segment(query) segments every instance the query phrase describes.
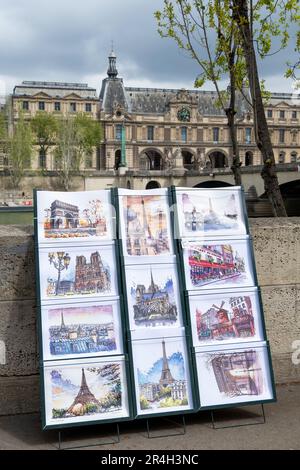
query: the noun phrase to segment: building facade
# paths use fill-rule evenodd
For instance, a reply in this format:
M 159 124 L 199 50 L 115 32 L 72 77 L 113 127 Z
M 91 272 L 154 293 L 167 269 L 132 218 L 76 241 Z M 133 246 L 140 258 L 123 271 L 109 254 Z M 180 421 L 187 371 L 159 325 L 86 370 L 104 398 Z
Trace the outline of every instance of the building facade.
M 62 116 L 68 113 L 87 113 L 103 127 L 103 138 L 88 167 L 81 169 L 103 179 L 96 187 L 120 186 L 140 188 L 151 187 L 147 182 L 157 183 L 157 187 L 170 185 L 170 175 L 180 178 L 184 176 L 186 184 L 192 186 L 195 178 L 189 184 L 188 177 L 216 171 L 230 171 L 232 156 L 230 139 L 226 116 L 217 105 L 217 94 L 211 91 L 126 87 L 122 79 L 118 75 L 116 54 L 110 52 L 107 77 L 103 79 L 99 98 L 94 88 L 90 88 L 87 84 L 46 82 L 24 82 L 14 88 L 12 96 L 12 122 L 16 122 L 21 108 L 27 120 L 40 111 L 51 112 L 58 116 Z M 300 163 L 300 95 L 285 93 L 273 93 L 265 109 L 273 144 L 276 163 L 291 165 Z M 242 168 L 262 165 L 261 155 L 255 143 L 253 118 L 249 103 L 238 93 L 237 100 L 237 130 Z M 38 146 L 32 162 L 32 170 L 46 169 L 50 171 L 55 170 L 55 163 L 51 149 L 48 156 L 39 155 Z M 125 137 L 125 152 L 122 153 L 122 142 Z

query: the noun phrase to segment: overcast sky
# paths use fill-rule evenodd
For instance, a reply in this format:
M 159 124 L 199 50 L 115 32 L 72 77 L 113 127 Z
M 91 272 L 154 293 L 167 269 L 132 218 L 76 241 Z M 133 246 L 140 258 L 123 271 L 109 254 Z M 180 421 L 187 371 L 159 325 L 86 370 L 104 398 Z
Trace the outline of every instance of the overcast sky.
M 193 88 L 193 83 L 198 71 L 195 63 L 184 55 L 170 39 L 161 39 L 158 34 L 153 12 L 162 6 L 164 0 L 86 0 L 82 3 L 71 0 L 0 0 L 0 95 L 11 93 L 14 85 L 26 80 L 86 82 L 94 87 L 99 91 L 102 79 L 106 76 L 108 54 L 113 40 L 119 74 L 124 80 L 125 86 L 157 87 L 168 88 Z M 293 46 L 287 50 L 266 60 L 260 70 L 269 91 L 293 92 L 292 82 L 285 80 L 283 76 L 286 60 L 293 57 Z M 213 89 L 210 85 L 206 84 L 202 89 Z

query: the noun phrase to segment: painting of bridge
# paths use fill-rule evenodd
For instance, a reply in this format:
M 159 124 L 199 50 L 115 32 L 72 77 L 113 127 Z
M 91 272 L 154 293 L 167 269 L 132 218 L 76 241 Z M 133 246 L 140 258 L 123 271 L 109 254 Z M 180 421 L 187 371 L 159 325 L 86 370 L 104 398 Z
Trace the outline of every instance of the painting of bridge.
M 198 189 L 196 193 L 192 190 L 177 190 L 178 213 L 183 215 L 180 218 L 181 236 L 193 236 L 236 235 L 246 234 L 246 230 L 242 204 L 242 196 L 240 188 L 220 189 L 213 192 L 205 189 Z

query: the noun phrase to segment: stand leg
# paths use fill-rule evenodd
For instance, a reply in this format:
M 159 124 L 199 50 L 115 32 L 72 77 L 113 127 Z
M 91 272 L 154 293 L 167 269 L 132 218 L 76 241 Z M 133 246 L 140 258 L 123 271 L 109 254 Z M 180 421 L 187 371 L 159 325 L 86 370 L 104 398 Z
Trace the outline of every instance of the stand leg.
M 63 446 L 63 438 L 62 431 L 58 431 L 58 444 L 57 449 L 60 450 L 67 450 L 85 448 L 98 446 L 112 444 L 116 444 L 120 442 L 120 432 L 119 425 L 118 423 L 114 426 L 116 426 L 116 432 L 115 436 L 111 441 L 99 442 L 92 444 L 77 445 Z
M 213 409 L 211 412 L 211 418 L 212 428 L 215 429 L 222 429 L 240 427 L 254 425 L 265 424 L 266 422 L 266 420 L 264 406 L 265 405 L 261 404 L 261 415 L 260 415 L 257 417 L 262 418 L 260 421 L 250 422 L 245 423 L 241 424 L 236 424 L 220 426 L 217 426 L 216 423 L 215 415 Z M 256 418 L 257 416 L 257 415 L 255 416 Z
M 149 419 L 146 419 L 147 438 L 149 439 L 156 438 L 165 437 L 169 437 L 179 435 L 184 435 L 186 432 L 186 428 L 185 417 L 183 414 L 181 417 L 181 422 L 178 423 L 175 419 L 164 417 L 162 419 L 175 425 L 174 427 L 180 427 L 181 431 L 180 432 L 166 433 L 151 435 L 150 424 Z

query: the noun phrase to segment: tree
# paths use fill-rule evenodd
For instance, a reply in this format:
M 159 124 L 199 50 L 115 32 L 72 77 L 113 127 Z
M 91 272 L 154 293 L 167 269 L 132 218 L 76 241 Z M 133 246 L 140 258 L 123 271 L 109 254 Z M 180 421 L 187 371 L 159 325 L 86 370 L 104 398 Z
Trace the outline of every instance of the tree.
M 41 154 L 44 155 L 46 161 L 47 153 L 51 145 L 55 144 L 55 141 L 58 129 L 58 120 L 52 114 L 48 113 L 42 111 L 37 113 L 31 120 L 31 127 L 37 142 Z
M 12 184 L 15 188 L 19 187 L 20 182 L 24 175 L 25 169 L 30 167 L 31 162 L 32 148 L 32 136 L 30 126 L 25 120 L 22 112 L 19 110 L 19 118 L 14 130 L 12 137 L 8 141 L 9 170 Z
M 57 140 L 55 152 L 56 166 L 57 172 L 61 183 L 64 189 L 68 192 L 70 185 L 72 176 L 77 173 L 78 173 L 85 157 L 90 158 L 94 147 L 96 147 L 100 141 L 102 133 L 101 128 L 98 122 L 94 121 L 89 117 L 84 115 L 79 114 L 75 117 L 68 115 L 59 123 L 57 134 Z
M 164 9 L 155 13 L 158 24 L 159 32 L 162 37 L 169 37 L 175 40 L 178 46 L 189 53 L 198 64 L 201 71 L 194 83 L 196 88 L 202 87 L 206 81 L 211 81 L 216 89 L 218 98 L 217 105 L 221 107 L 226 115 L 232 147 L 232 169 L 236 186 L 241 184 L 241 177 L 239 151 L 237 136 L 236 113 L 236 90 L 241 89 L 246 72 L 242 52 L 236 37 L 236 29 L 230 12 L 223 9 L 220 1 L 182 0 L 169 1 L 164 0 Z M 220 81 L 225 75 L 229 77 L 229 93 L 220 90 Z M 213 45 L 209 40 L 209 35 L 214 34 Z
M 287 216 L 286 211 L 280 191 L 276 170 L 274 154 L 266 118 L 264 108 L 257 65 L 256 54 L 254 43 L 254 23 L 258 24 L 258 29 L 256 40 L 261 57 L 265 57 L 270 52 L 272 41 L 272 36 L 281 36 L 281 48 L 286 46 L 289 38 L 288 31 L 288 21 L 295 21 L 299 12 L 299 8 L 296 1 L 292 0 L 283 1 L 261 0 L 257 2 L 254 7 L 252 0 L 232 0 L 232 7 L 233 16 L 240 34 L 240 42 L 243 49 L 247 71 L 253 108 L 255 137 L 256 143 L 262 155 L 263 163 L 262 176 L 266 193 L 272 205 L 274 216 Z M 277 20 L 274 16 L 276 10 Z
M 190 51 L 193 58 L 198 60 L 188 43 L 178 42 L 177 30 L 181 35 L 186 29 L 178 22 L 174 10 L 174 4 L 181 6 L 181 12 L 185 19 L 190 14 L 188 27 L 189 35 L 193 35 L 200 45 L 207 47 L 208 41 L 207 36 L 203 38 L 200 31 L 205 32 L 201 23 L 194 16 L 194 11 L 199 12 L 199 18 L 207 7 L 210 19 L 209 26 L 215 31 L 216 41 L 215 56 L 201 63 L 204 67 L 202 76 L 199 85 L 205 79 L 212 80 L 215 85 L 225 71 L 229 71 L 231 82 L 231 93 L 234 87 L 239 87 L 240 80 L 246 71 L 250 90 L 253 112 L 256 144 L 261 152 L 264 163 L 262 173 L 266 193 L 272 205 L 274 215 L 281 216 L 287 216 L 279 187 L 276 171 L 274 155 L 264 112 L 262 91 L 257 70 L 255 44 L 259 55 L 262 59 L 270 53 L 274 36 L 280 39 L 280 48 L 284 48 L 288 44 L 290 23 L 299 21 L 299 8 L 296 0 L 257 0 L 254 6 L 254 0 L 208 0 L 204 2 L 197 0 L 190 1 L 180 0 L 169 1 L 165 0 L 164 19 L 168 19 L 168 23 L 162 22 L 162 26 L 167 28 L 167 35 L 175 39 L 180 46 Z M 229 49 L 225 37 L 232 37 L 235 51 L 240 58 L 232 68 L 228 59 L 232 60 L 234 49 Z M 156 12 L 156 17 L 160 22 L 162 17 L 160 12 Z M 232 99 L 229 107 L 230 113 L 234 112 Z M 222 66 L 211 68 L 211 61 Z M 298 32 L 296 49 L 300 47 L 299 34 Z M 287 73 L 293 74 L 290 67 Z M 228 118 L 233 116 L 226 113 Z M 253 29 L 256 27 L 254 37 Z M 232 36 L 227 36 L 229 31 Z

